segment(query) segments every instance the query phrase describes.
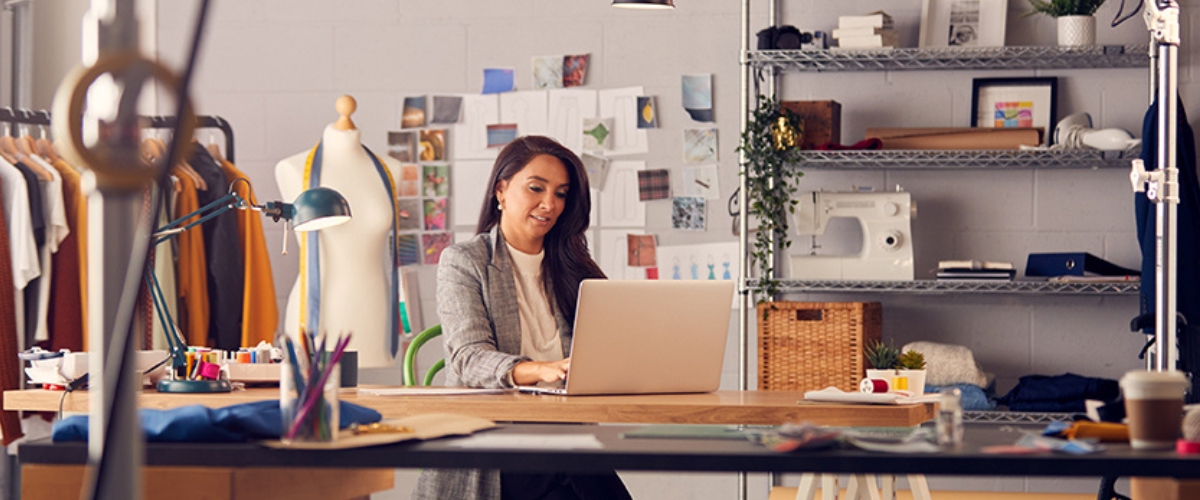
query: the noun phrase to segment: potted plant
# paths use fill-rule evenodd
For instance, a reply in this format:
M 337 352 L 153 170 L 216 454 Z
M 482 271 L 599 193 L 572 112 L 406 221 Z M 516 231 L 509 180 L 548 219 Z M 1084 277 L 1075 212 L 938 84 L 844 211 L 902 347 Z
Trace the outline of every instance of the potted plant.
M 873 369 L 866 369 L 867 379 L 877 379 L 886 380 L 889 385 L 889 390 L 903 390 L 919 395 L 924 393 L 925 379 L 925 361 L 923 356 L 920 352 L 913 350 L 901 353 L 899 348 L 881 341 L 877 341 L 873 344 L 865 347 L 864 354 Z
M 757 282 L 753 283 L 759 303 L 771 300 L 779 293 L 780 279 L 775 269 L 776 251 L 782 252 L 790 247 L 788 223 L 797 202 L 794 195 L 797 191 L 796 180 L 804 174 L 792 166 L 799 162 L 799 153 L 802 135 L 802 123 L 798 115 L 782 106 L 772 97 L 759 95 L 755 110 L 742 135 L 738 151 L 744 154 L 748 179 L 747 205 L 743 215 L 749 217 L 750 226 L 757 225 L 751 256 L 753 269 L 757 271 Z
M 1058 39 L 1058 46 L 1073 46 L 1094 45 L 1096 25 L 1094 15 L 1105 0 L 1029 0 L 1032 10 L 1026 13 L 1023 17 L 1027 17 L 1035 14 L 1044 14 L 1057 19 Z

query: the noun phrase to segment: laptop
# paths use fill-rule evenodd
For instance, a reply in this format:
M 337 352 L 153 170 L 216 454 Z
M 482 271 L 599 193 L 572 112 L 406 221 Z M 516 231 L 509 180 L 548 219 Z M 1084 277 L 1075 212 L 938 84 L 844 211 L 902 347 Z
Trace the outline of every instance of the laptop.
M 542 394 L 573 395 L 692 393 L 712 392 L 718 389 L 730 326 L 734 286 L 733 281 L 587 280 L 583 280 L 579 290 L 570 365 L 564 387 L 518 387 L 522 391 Z

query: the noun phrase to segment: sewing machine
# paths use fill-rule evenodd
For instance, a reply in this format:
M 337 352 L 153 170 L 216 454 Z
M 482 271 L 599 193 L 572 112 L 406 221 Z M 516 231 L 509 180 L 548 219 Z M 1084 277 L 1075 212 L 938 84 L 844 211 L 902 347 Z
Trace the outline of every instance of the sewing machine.
M 841 217 L 858 219 L 863 237 L 859 253 L 848 255 L 794 255 L 790 257 L 792 278 L 808 280 L 914 280 L 914 271 L 911 221 L 917 209 L 908 192 L 810 192 L 801 194 L 796 210 L 795 230 L 801 235 L 824 235 L 831 219 Z

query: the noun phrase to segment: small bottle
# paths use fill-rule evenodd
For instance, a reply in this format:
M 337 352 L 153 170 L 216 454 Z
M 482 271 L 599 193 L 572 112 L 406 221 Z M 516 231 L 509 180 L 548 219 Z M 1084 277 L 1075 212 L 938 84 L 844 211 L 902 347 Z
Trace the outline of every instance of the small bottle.
M 936 421 L 936 427 L 938 444 L 942 446 L 957 446 L 961 444 L 964 432 L 963 421 L 963 413 L 961 403 L 961 390 L 956 388 L 945 392 L 941 393 Z

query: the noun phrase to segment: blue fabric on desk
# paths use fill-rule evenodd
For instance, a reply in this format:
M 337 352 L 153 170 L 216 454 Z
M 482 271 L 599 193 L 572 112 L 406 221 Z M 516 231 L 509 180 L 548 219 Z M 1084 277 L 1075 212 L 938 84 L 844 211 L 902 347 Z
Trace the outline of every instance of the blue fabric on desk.
M 939 393 L 948 391 L 956 388 L 961 391 L 961 406 L 963 410 L 972 411 L 987 411 L 994 410 L 997 404 L 984 390 L 984 389 L 972 384 L 954 384 L 956 385 L 934 386 L 926 386 L 925 393 Z
M 278 400 L 269 400 L 236 405 L 214 409 L 196 405 L 166 410 L 141 409 L 140 413 L 147 442 L 244 442 L 249 440 L 276 439 L 282 435 L 282 419 Z M 73 441 L 86 441 L 88 437 L 88 416 L 72 416 L 54 424 L 52 438 L 54 442 Z M 339 400 L 340 406 L 339 428 L 345 428 L 355 423 L 373 423 L 381 420 L 381 414 L 375 410 Z
M 1018 385 L 997 401 L 1001 404 L 1008 406 L 1012 411 L 1085 412 L 1084 400 L 1091 399 L 1105 401 L 1111 401 L 1120 396 L 1120 390 L 1116 380 L 1086 377 L 1070 373 L 1055 376 L 1031 375 L 1020 377 Z

